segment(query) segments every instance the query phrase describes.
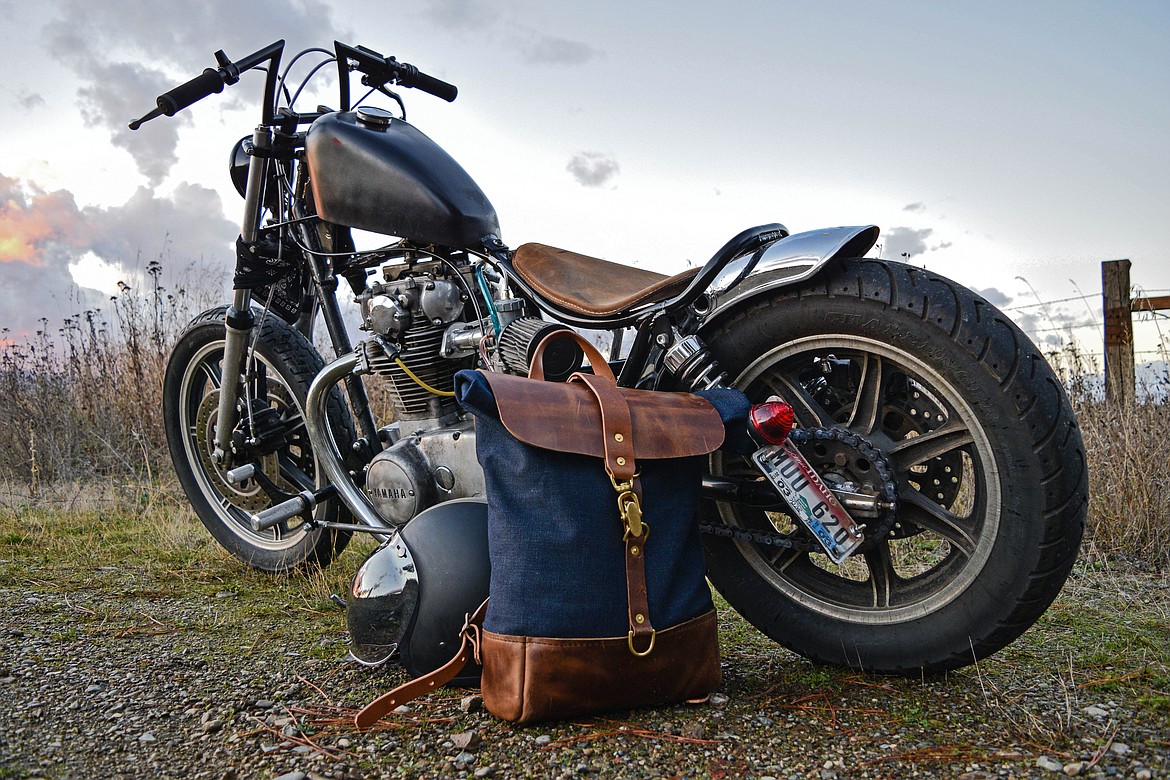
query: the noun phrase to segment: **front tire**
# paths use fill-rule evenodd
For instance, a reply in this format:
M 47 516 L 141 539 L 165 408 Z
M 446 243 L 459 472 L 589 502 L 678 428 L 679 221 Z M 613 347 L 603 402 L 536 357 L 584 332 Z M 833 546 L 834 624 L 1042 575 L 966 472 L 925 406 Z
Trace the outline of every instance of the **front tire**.
M 298 567 L 327 565 L 347 544 L 351 535 L 318 528 L 309 531 L 298 518 L 260 532 L 251 530 L 248 516 L 275 503 L 257 478 L 233 485 L 226 477 L 226 469 L 212 459 L 224 344 L 226 306 L 200 313 L 181 333 L 168 362 L 163 391 L 164 425 L 172 461 L 181 485 L 200 520 L 223 547 L 252 567 L 267 572 L 284 572 Z M 317 459 L 310 446 L 304 420 L 304 403 L 310 382 L 325 364 L 303 335 L 277 317 L 267 315 L 259 329 L 248 393 L 253 397 L 253 415 L 264 414 L 269 425 L 278 425 L 282 431 L 257 452 L 240 456 L 234 467 L 252 461 L 284 494 L 301 492 L 299 481 L 318 485 Z M 329 421 L 336 439 L 344 444 L 357 438 L 339 390 L 333 387 L 328 402 Z M 313 516 L 319 520 L 337 520 L 337 500 L 320 503 Z
M 1075 561 L 1087 507 L 1087 475 L 1081 436 L 1066 395 L 1047 363 L 1023 333 L 985 300 L 949 280 L 901 264 L 872 260 L 837 261 L 811 282 L 778 291 L 717 321 L 702 334 L 731 381 L 756 403 L 777 394 L 794 406 L 801 427 L 847 427 L 881 450 L 892 464 L 899 498 L 892 528 L 839 567 L 819 552 L 801 552 L 708 536 L 709 577 L 728 602 L 761 631 L 799 654 L 822 662 L 887 673 L 937 672 L 969 664 L 1004 647 L 1032 624 L 1055 598 Z M 825 477 L 858 485 L 879 481 L 871 463 L 848 449 L 813 441 L 800 449 Z M 742 529 L 785 533 L 800 541 L 808 536 L 785 515 L 728 503 L 708 503 L 700 510 L 706 518 Z M 711 464 L 716 474 L 753 474 L 745 460 L 717 454 Z

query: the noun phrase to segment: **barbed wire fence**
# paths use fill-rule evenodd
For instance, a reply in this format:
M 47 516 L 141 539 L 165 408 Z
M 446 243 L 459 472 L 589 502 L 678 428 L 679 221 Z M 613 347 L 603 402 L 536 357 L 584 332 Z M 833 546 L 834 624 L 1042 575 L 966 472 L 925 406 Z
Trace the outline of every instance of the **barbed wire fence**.
M 1002 307 L 1002 311 L 1014 320 L 1052 359 L 1071 356 L 1078 365 L 1070 369 L 1070 373 L 1093 374 L 1104 378 L 1103 389 L 1106 400 L 1125 403 L 1135 400 L 1135 379 L 1141 366 L 1159 362 L 1170 362 L 1170 343 L 1161 324 L 1170 320 L 1170 288 L 1147 288 L 1130 284 L 1130 260 L 1102 261 L 1102 287 L 1100 293 L 1085 294 L 1073 283 L 1079 294 L 1055 299 L 1042 299 L 1025 279 L 1019 277 L 1029 288 L 1037 301 Z M 1068 312 L 1068 305 L 1083 303 L 1088 315 L 1087 321 Z M 1135 324 L 1145 331 L 1141 350 L 1135 347 Z

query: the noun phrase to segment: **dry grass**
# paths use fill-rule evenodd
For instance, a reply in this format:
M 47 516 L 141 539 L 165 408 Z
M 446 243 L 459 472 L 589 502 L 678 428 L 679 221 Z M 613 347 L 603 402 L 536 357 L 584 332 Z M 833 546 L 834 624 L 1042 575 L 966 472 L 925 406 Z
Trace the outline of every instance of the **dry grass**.
M 55 330 L 42 318 L 40 330 L 25 340 L 11 340 L 6 330 L 0 340 L 0 392 L 5 400 L 0 406 L 0 479 L 25 485 L 33 497 L 60 490 L 60 484 L 84 483 L 101 485 L 168 481 L 169 468 L 161 419 L 161 387 L 167 356 L 176 335 L 210 296 L 202 290 L 169 289 L 162 284 L 163 263 L 155 259 L 146 266 L 144 291 L 124 286 L 122 292 L 112 298 L 107 309 L 93 308 L 72 315 Z
M 1068 390 L 1081 427 L 1089 465 L 1089 511 L 1086 543 L 1094 553 L 1104 553 L 1163 570 L 1170 568 L 1170 469 L 1166 441 L 1170 428 L 1170 376 L 1144 376 L 1139 391 L 1146 401 L 1122 404 L 1103 401 L 1099 368 L 1072 343 L 1047 355 Z M 1162 345 L 1162 361 L 1170 360 L 1165 341 Z
M 1089 539 L 1099 548 L 1110 553 L 1121 554 L 1163 569 L 1170 568 L 1170 460 L 1167 456 L 1167 436 L 1170 432 L 1170 404 L 1137 404 L 1123 407 L 1080 402 L 1077 409 L 1090 459 L 1090 486 Z
M 169 289 L 162 284 L 163 265 L 155 260 L 146 267 L 146 284 L 114 297 L 107 312 L 96 309 L 76 313 L 54 331 L 47 322 L 31 339 L 13 343 L 6 332 L 0 340 L 0 451 L 0 480 L 28 497 L 54 504 L 101 487 L 121 498 L 163 494 L 146 500 L 180 502 L 171 472 L 160 417 L 162 378 L 170 345 L 184 325 L 201 309 L 214 304 L 217 294 L 204 288 Z M 1170 506 L 1170 465 L 1164 440 L 1170 428 L 1170 401 L 1114 406 L 1099 399 L 1098 368 L 1071 346 L 1048 355 L 1064 380 L 1079 417 L 1087 449 L 1090 472 L 1090 509 L 1087 542 L 1095 551 L 1165 571 L 1170 565 L 1170 528 L 1165 507 Z M 388 409 L 385 388 L 371 388 L 376 409 Z M 1166 399 L 1170 387 L 1147 388 L 1147 397 Z

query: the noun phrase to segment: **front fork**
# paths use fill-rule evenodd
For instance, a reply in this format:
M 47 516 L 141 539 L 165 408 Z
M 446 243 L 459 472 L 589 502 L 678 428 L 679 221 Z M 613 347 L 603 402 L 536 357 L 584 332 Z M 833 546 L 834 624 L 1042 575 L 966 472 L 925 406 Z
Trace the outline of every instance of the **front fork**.
M 241 289 L 234 292 L 233 302 L 225 317 L 225 343 L 223 360 L 221 366 L 221 381 L 213 459 L 224 465 L 230 465 L 231 438 L 236 422 L 237 407 L 236 402 L 242 378 L 244 353 L 254 322 L 250 307 L 251 289 Z M 254 154 L 250 157 L 241 234 L 244 244 L 253 244 L 257 241 L 263 194 L 269 160 L 264 151 L 272 149 L 272 131 L 264 125 L 256 126 L 253 136 Z
M 231 436 L 236 424 L 237 405 L 236 401 L 243 378 L 243 362 L 248 339 L 254 325 L 254 318 L 250 309 L 251 290 L 235 290 L 233 302 L 226 315 L 224 353 L 221 365 L 221 380 L 216 423 L 215 446 L 212 455 L 214 460 L 222 465 L 231 465 Z
M 232 466 L 232 433 L 237 423 L 238 406 L 237 401 L 244 372 L 247 346 L 255 321 L 250 309 L 251 289 L 237 289 L 225 319 L 225 340 L 213 459 L 221 465 Z M 267 166 L 272 163 L 267 153 L 274 145 L 272 130 L 262 125 L 254 131 L 245 198 L 244 217 L 241 227 L 242 244 L 251 246 L 259 239 L 259 224 L 265 198 L 264 188 L 269 180 Z M 319 305 L 332 343 L 338 355 L 349 353 L 352 349 L 335 297 L 336 281 L 326 262 L 309 257 L 309 265 L 316 294 L 314 307 Z M 363 384 L 357 377 L 346 377 L 345 381 L 351 408 L 362 435 L 357 451 L 367 459 L 382 449 Z M 298 324 L 298 329 L 308 338 L 314 311 L 310 311 Z M 312 235 L 306 234 L 303 238 L 310 244 L 314 243 Z M 305 181 L 298 181 L 298 189 L 305 189 Z M 298 212 L 294 215 L 299 219 L 307 215 Z

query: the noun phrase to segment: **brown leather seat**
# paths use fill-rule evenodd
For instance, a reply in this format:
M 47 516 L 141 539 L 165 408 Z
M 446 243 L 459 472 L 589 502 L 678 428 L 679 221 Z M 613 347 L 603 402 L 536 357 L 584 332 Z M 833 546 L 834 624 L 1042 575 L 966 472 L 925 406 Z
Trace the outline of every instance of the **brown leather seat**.
M 516 248 L 512 262 L 513 268 L 521 278 L 542 295 L 565 309 L 587 316 L 611 316 L 634 307 L 667 299 L 684 289 L 699 269 L 693 268 L 672 276 L 623 265 L 537 243 L 529 243 Z

